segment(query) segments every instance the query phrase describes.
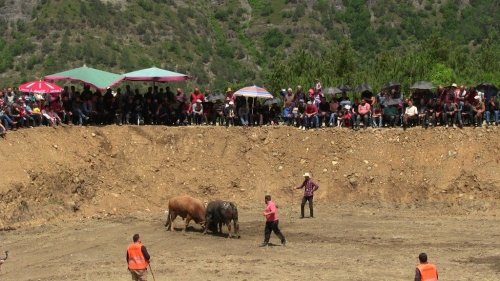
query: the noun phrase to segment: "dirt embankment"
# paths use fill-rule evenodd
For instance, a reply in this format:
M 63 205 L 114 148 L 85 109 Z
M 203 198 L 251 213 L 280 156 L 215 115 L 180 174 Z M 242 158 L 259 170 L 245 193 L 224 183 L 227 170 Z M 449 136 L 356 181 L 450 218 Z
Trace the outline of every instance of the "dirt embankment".
M 205 200 L 220 198 L 233 200 L 243 207 L 261 203 L 263 195 L 267 193 L 289 200 L 300 198 L 300 192 L 291 193 L 291 187 L 300 182 L 302 173 L 310 171 L 321 186 L 315 197 L 321 202 L 387 205 L 398 205 L 411 208 L 429 206 L 462 212 L 498 210 L 500 199 L 500 129 L 496 127 L 458 130 L 441 128 L 431 130 L 411 129 L 405 132 L 398 129 L 358 131 L 331 129 L 304 132 L 285 127 L 241 128 L 199 127 L 177 128 L 157 126 L 109 126 L 105 127 L 75 127 L 39 128 L 10 132 L 5 140 L 0 140 L 0 161 L 2 165 L 0 179 L 0 228 L 16 227 L 39 224 L 60 219 L 117 216 L 140 212 L 158 212 L 165 208 L 168 197 L 183 193 L 190 194 Z

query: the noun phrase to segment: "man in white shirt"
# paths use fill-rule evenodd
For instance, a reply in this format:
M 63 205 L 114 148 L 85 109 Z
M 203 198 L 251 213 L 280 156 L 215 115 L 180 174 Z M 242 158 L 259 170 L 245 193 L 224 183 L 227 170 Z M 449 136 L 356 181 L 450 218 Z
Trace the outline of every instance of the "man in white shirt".
M 408 105 L 405 110 L 405 112 L 403 118 L 403 128 L 406 129 L 408 125 L 408 122 L 412 120 L 414 121 L 418 121 L 418 111 L 417 107 L 413 105 L 413 101 L 412 100 L 408 100 Z

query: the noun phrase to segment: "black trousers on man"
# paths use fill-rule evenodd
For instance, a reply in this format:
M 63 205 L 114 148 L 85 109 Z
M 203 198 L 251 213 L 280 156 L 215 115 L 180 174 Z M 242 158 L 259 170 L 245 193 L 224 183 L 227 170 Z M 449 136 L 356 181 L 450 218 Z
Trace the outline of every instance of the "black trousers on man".
M 304 208 L 307 200 L 309 202 L 310 218 L 314 217 L 313 206 L 313 197 L 312 195 L 310 196 L 304 196 L 302 200 L 301 207 L 301 218 L 304 218 Z
M 279 228 L 279 220 L 275 220 L 277 221 L 268 221 L 266 222 L 265 231 L 264 243 L 262 244 L 268 244 L 270 239 L 271 232 L 273 232 L 277 235 L 283 245 L 286 241 L 284 236 L 281 232 Z

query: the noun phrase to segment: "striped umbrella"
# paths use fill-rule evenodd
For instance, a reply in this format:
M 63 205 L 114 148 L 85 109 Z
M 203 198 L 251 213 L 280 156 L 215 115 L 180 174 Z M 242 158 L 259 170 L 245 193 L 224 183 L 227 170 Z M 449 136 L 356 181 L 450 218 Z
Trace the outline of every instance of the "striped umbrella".
M 19 86 L 19 91 L 28 93 L 32 93 L 49 94 L 58 93 L 62 92 L 63 88 L 55 84 L 48 82 L 40 80 L 38 81 L 34 81 L 23 84 Z
M 273 95 L 263 88 L 255 86 L 248 86 L 250 87 L 245 87 L 239 90 L 234 93 L 235 96 L 240 96 L 258 98 L 273 98 Z

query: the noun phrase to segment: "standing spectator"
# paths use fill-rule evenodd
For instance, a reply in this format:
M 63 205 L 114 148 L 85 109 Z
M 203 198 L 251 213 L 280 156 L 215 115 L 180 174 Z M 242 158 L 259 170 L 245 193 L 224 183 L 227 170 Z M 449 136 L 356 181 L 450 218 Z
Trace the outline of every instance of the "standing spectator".
M 235 110 L 234 101 L 230 100 L 225 106 L 226 128 L 227 127 L 236 125 L 235 124 L 236 115 Z
M 275 102 L 274 104 L 272 104 L 269 110 L 269 121 L 271 125 L 279 125 L 279 123 L 280 119 L 279 119 L 281 111 L 279 107 Z
M 306 172 L 303 176 L 304 176 L 304 180 L 300 185 L 296 187 L 296 189 L 300 189 L 304 188 L 304 195 L 302 199 L 301 206 L 301 218 L 304 218 L 304 211 L 305 203 L 309 201 L 309 205 L 310 217 L 314 219 L 313 204 L 313 197 L 314 193 L 319 187 L 319 186 L 311 177 L 310 173 Z
M 126 260 L 128 265 L 128 269 L 132 276 L 132 280 L 137 281 L 147 281 L 147 268 L 149 265 L 151 258 L 146 248 L 140 240 L 139 234 L 133 234 L 133 243 L 128 246 L 126 254 Z
M 282 245 L 286 245 L 286 240 L 284 236 L 281 232 L 279 228 L 279 220 L 277 208 L 270 195 L 265 195 L 265 201 L 266 207 L 262 215 L 266 217 L 266 220 L 264 242 L 259 246 L 263 247 L 268 245 L 269 243 L 271 232 L 273 232 L 277 235 L 280 240 Z
M 224 105 L 221 100 L 217 100 L 214 105 L 213 111 L 212 124 L 214 125 L 218 124 L 219 126 L 223 126 L 224 122 Z
M 316 94 L 322 95 L 322 87 L 321 83 L 319 79 L 316 79 L 314 80 L 315 84 L 314 90 Z
M 228 88 L 226 92 L 226 94 L 225 98 L 226 102 L 232 101 L 234 104 L 235 98 L 234 93 L 231 88 Z
M 301 100 L 307 101 L 307 97 L 303 91 L 302 86 L 298 85 L 297 88 L 296 92 L 294 96 L 294 101 L 296 104 Z
M 408 126 L 409 122 L 414 121 L 418 121 L 418 111 L 416 107 L 416 106 L 413 105 L 413 101 L 412 100 L 408 100 L 408 104 L 406 108 L 405 107 L 405 112 L 403 116 L 403 127 L 405 130 Z
M 356 127 L 359 128 L 361 120 L 362 118 L 363 120 L 363 127 L 366 129 L 368 126 L 370 118 L 371 109 L 371 105 L 364 99 L 362 99 L 360 104 L 358 106 L 358 111 L 356 123 Z
M 245 103 L 245 105 L 242 105 L 238 110 L 238 116 L 240 120 L 241 125 L 245 127 L 247 127 L 249 123 L 248 118 L 248 108 Z
M 205 95 L 200 91 L 198 87 L 194 89 L 193 94 L 192 92 L 190 97 L 192 103 L 196 103 L 198 100 L 205 101 Z
M 416 269 L 414 281 L 436 281 L 438 280 L 438 276 L 437 267 L 433 264 L 428 262 L 428 258 L 426 253 L 422 253 L 418 255 L 419 263 L 419 264 Z
M 297 113 L 295 113 L 296 123 L 297 124 L 299 125 L 299 129 L 304 129 L 305 127 L 305 107 L 306 109 L 305 103 L 303 99 L 300 99 L 297 108 Z

